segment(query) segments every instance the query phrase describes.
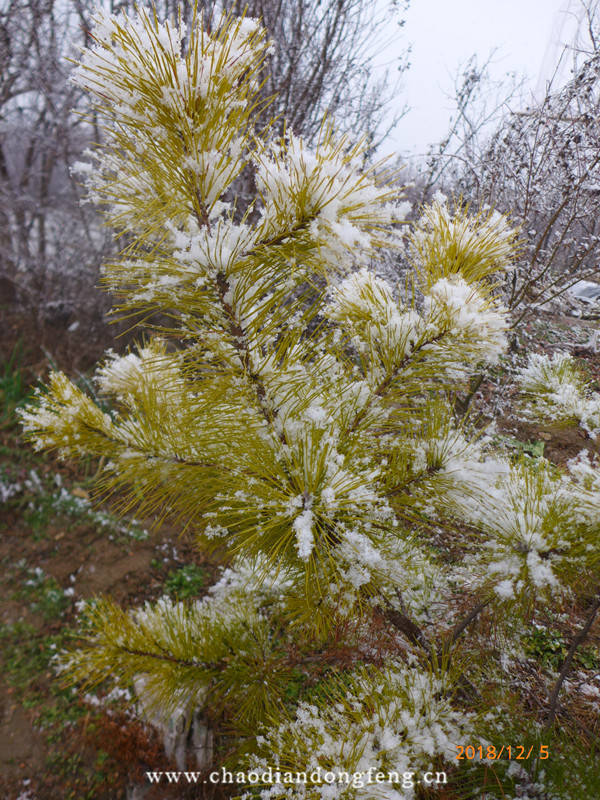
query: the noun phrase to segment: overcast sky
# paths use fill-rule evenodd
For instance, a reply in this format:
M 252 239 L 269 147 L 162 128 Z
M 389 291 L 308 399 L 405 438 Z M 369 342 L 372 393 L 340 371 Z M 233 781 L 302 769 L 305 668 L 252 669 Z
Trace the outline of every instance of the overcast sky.
M 452 104 L 446 95 L 452 91 L 456 70 L 475 52 L 483 62 L 493 49 L 498 48 L 493 60 L 492 74 L 498 79 L 509 71 L 527 75 L 529 90 L 538 92 L 544 85 L 562 48 L 560 42 L 574 35 L 574 12 L 580 0 L 411 0 L 402 37 L 398 36 L 398 43 L 412 42 L 411 68 L 404 77 L 405 90 L 399 101 L 404 100 L 412 109 L 400 123 L 389 148 L 402 152 L 422 153 L 427 145 L 442 138 L 447 129 Z

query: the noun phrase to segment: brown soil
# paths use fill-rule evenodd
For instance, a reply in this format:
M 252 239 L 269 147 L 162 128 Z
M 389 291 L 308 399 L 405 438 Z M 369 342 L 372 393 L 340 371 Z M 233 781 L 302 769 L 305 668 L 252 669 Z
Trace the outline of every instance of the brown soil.
M 73 602 L 106 594 L 124 607 L 138 606 L 164 593 L 165 577 L 183 564 L 203 565 L 207 573 L 207 586 L 216 578 L 216 568 L 195 550 L 190 537 L 166 526 L 151 528 L 152 520 L 143 521 L 150 536 L 142 542 L 115 534 L 112 541 L 100 525 L 54 513 L 42 532 L 27 525 L 21 506 L 9 507 L 0 517 L 0 630 L 13 625 L 27 626 L 16 647 L 26 648 L 30 638 L 40 650 L 47 647 L 46 639 L 75 624 L 74 602 L 57 618 L 48 617 L 35 608 L 35 598 L 24 592 L 23 565 L 30 571 L 39 568 L 62 589 L 74 588 Z M 9 665 L 11 654 L 0 650 L 0 665 L 7 678 L 0 681 L 0 799 L 5 800 L 70 800 L 115 800 L 125 797 L 126 788 L 133 781 L 144 783 L 143 769 L 172 769 L 154 732 L 117 709 L 108 712 L 83 706 L 80 698 L 74 703 L 81 706 L 81 720 L 58 724 L 59 741 L 52 741 L 53 731 L 40 725 L 46 707 L 61 684 L 53 669 L 37 673 L 33 669 L 26 685 L 14 676 L 15 664 Z M 27 449 L 19 450 L 15 430 L 0 432 L 0 466 L 7 466 L 5 451 L 13 452 L 10 464 L 19 479 L 26 476 L 33 457 Z M 66 488 L 83 479 L 74 466 L 45 461 L 34 464 L 41 476 L 59 473 Z M 160 795 L 150 793 L 145 797 L 201 797 L 197 788 L 178 792 L 162 787 Z M 98 764 L 99 753 L 104 760 L 100 771 Z M 120 713 L 121 721 L 115 728 L 115 717 Z M 106 774 L 105 786 L 97 774 Z
M 501 433 L 505 433 L 523 442 L 533 443 L 537 441 L 544 441 L 544 456 L 557 465 L 564 466 L 567 461 L 577 456 L 581 451 L 585 450 L 592 454 L 600 454 L 600 442 L 592 440 L 584 431 L 577 427 L 571 426 L 563 426 L 550 423 L 545 425 L 525 422 L 514 418 L 507 417 L 498 421 L 498 429 Z
M 0 540 L 0 561 L 4 574 L 0 607 L 1 625 L 24 623 L 44 636 L 55 633 L 70 620 L 74 625 L 74 608 L 70 609 L 62 620 L 47 619 L 31 610 L 29 599 L 15 596 L 16 583 L 14 567 L 22 558 L 30 569 L 38 567 L 55 579 L 63 589 L 74 586 L 77 601 L 101 594 L 109 595 L 123 607 L 136 606 L 161 594 L 167 569 L 172 570 L 180 564 L 198 562 L 198 554 L 194 552 L 189 538 L 180 539 L 175 531 L 163 528 L 154 531 L 147 541 L 126 543 L 108 540 L 105 532 L 90 525 L 50 526 L 45 536 L 39 538 L 17 523 L 3 531 Z M 48 756 L 78 754 L 78 770 L 92 769 L 99 749 L 106 753 L 106 743 L 100 748 L 111 724 L 111 716 L 101 715 L 95 722 L 95 734 L 88 733 L 83 742 L 81 725 L 63 730 L 60 745 L 50 744 L 38 729 L 41 707 L 20 690 L 0 680 L 0 796 L 5 800 L 14 800 L 28 787 L 36 800 L 56 800 L 60 797 L 80 797 L 65 794 L 64 775 L 58 782 L 48 769 Z M 123 720 L 132 726 L 129 734 L 120 734 L 125 739 L 133 737 L 136 741 L 128 744 L 129 750 L 110 754 L 114 769 L 121 770 L 105 793 L 100 786 L 91 797 L 105 799 L 123 797 L 124 787 L 137 766 L 135 752 L 150 748 L 153 754 L 147 769 L 169 768 L 161 748 L 152 733 L 130 719 Z M 41 695 L 41 702 L 59 681 L 53 671 L 34 677 L 34 695 Z M 167 568 L 157 569 L 156 561 L 165 557 L 169 553 Z M 83 790 L 84 781 L 73 775 L 73 792 L 78 787 Z M 21 704 L 27 699 L 27 709 Z M 32 781 L 25 786 L 23 779 Z M 173 547 L 178 555 L 173 558 Z

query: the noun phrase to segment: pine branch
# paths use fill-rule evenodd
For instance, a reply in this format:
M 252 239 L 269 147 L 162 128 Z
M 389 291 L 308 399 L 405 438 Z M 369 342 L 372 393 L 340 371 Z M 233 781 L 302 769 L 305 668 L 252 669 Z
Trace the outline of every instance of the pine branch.
M 273 425 L 277 412 L 271 408 L 268 401 L 266 388 L 252 362 L 245 332 L 240 322 L 236 318 L 232 307 L 225 299 L 226 294 L 229 289 L 229 285 L 223 273 L 218 273 L 217 278 L 217 283 L 221 305 L 226 316 L 229 321 L 229 331 L 234 345 L 239 354 L 245 376 L 255 393 L 260 412 L 273 432 Z M 276 435 L 282 444 L 287 444 L 285 433 L 282 431 Z
M 383 397 L 401 373 L 410 363 L 416 354 L 423 350 L 427 345 L 431 345 L 436 343 L 445 337 L 450 331 L 444 330 L 429 339 L 424 340 L 412 349 L 380 383 L 376 388 L 367 402 L 356 415 L 353 421 L 347 430 L 348 435 L 354 433 L 364 420 L 375 401 Z
M 585 640 L 593 624 L 597 614 L 600 609 L 600 594 L 598 594 L 593 603 L 585 623 L 573 640 L 565 658 L 560 672 L 549 699 L 549 709 L 546 722 L 543 730 L 547 732 L 552 728 L 558 708 L 558 701 L 560 692 L 563 684 L 570 669 L 577 650 Z
M 171 663 L 181 667 L 198 669 L 205 672 L 210 671 L 216 671 L 222 668 L 222 664 L 196 661 L 178 658 L 166 652 L 159 653 L 150 651 L 145 651 L 128 647 L 123 645 L 118 645 L 118 651 L 135 657 L 144 658 Z
M 384 618 L 389 622 L 413 644 L 417 646 L 425 652 L 430 658 L 432 654 L 432 649 L 424 633 L 418 625 L 406 614 L 396 609 L 387 600 L 385 607 L 378 609 Z
M 168 456 L 159 451 L 146 449 L 136 446 L 137 450 L 142 453 L 149 459 L 156 459 L 166 463 L 177 464 L 208 469 L 217 469 L 221 466 L 216 462 L 207 462 L 190 460 L 177 455 L 173 456 Z M 101 429 L 82 420 L 82 427 L 91 432 L 101 437 L 112 444 L 122 447 L 126 444 L 123 440 L 111 436 Z
M 200 189 L 196 187 L 194 195 L 195 202 L 193 205 L 194 212 L 197 221 L 200 228 L 205 227 L 210 235 L 211 229 L 209 214 L 205 203 L 202 197 Z
M 412 486 L 438 473 L 443 468 L 440 466 L 429 465 L 426 470 L 420 472 L 409 479 L 401 483 L 396 485 L 386 492 L 387 496 L 392 497 L 399 494 L 403 494 L 405 492 Z
M 449 649 L 460 637 L 471 624 L 476 620 L 479 615 L 492 601 L 492 597 L 490 596 L 476 604 L 463 619 L 458 621 L 455 625 L 450 635 L 447 640 L 445 647 Z

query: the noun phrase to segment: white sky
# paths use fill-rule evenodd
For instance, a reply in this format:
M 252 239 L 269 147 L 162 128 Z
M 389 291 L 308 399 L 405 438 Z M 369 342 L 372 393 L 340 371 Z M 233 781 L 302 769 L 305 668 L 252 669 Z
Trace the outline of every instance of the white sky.
M 457 69 L 475 52 L 481 64 L 495 47 L 492 76 L 498 78 L 508 72 L 526 74 L 531 92 L 543 87 L 562 48 L 560 42 L 573 36 L 573 12 L 579 0 L 411 0 L 403 33 L 398 36 L 399 46 L 412 42 L 411 68 L 404 76 L 404 90 L 398 102 L 406 102 L 411 109 L 400 123 L 389 148 L 405 153 L 423 153 L 429 143 L 439 141 L 447 130 L 453 104 L 447 95 L 452 92 Z

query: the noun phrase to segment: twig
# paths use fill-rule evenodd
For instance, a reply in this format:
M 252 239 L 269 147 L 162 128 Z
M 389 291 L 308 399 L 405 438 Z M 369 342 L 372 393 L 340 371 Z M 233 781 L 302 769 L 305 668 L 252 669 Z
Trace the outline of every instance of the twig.
M 431 646 L 426 636 L 419 626 L 405 614 L 394 608 L 387 600 L 386 607 L 379 609 L 385 618 L 413 644 L 419 647 L 426 655 L 432 664 L 441 664 L 443 651 L 442 647 L 436 653 Z M 464 693 L 465 697 L 471 700 L 481 700 L 480 693 L 464 674 L 458 675 L 457 684 Z M 470 619 L 462 628 L 458 636 L 476 615 L 471 612 Z M 478 605 L 484 606 L 490 600 Z
M 559 694 L 565 679 L 570 669 L 574 656 L 578 648 L 584 641 L 591 628 L 597 613 L 600 608 L 600 592 L 596 597 L 591 609 L 588 617 L 584 625 L 574 639 L 565 658 L 560 673 L 556 682 L 549 700 L 550 707 L 544 731 L 548 732 L 552 726 L 556 716 Z
M 425 635 L 419 626 L 405 614 L 393 607 L 389 601 L 386 601 L 386 607 L 379 609 L 386 620 L 392 624 L 392 626 L 405 635 L 410 642 L 424 650 L 428 656 L 432 656 L 432 649 Z
M 478 617 L 481 612 L 491 601 L 491 597 L 487 597 L 472 608 L 470 612 L 461 620 L 456 624 L 447 643 L 449 646 L 455 643 L 470 624 Z
M 468 394 L 464 398 L 456 397 L 455 404 L 455 410 L 458 415 L 465 417 L 472 400 L 483 382 L 485 376 L 484 373 L 480 373 L 472 377 Z

